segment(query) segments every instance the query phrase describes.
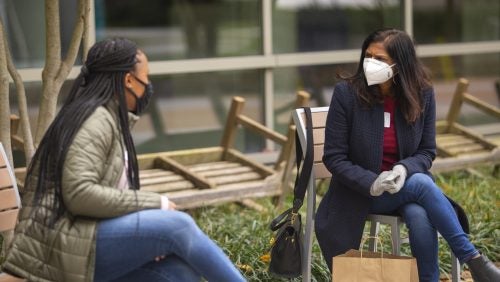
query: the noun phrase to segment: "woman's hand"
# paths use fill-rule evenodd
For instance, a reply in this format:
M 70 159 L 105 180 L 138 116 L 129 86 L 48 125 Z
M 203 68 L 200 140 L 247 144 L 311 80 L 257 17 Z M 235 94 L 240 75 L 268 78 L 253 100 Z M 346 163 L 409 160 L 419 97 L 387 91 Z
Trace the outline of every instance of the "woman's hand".
M 168 209 L 169 210 L 175 210 L 177 209 L 177 205 L 173 202 L 169 200 Z
M 394 182 L 389 182 L 384 180 L 392 173 L 389 171 L 383 171 L 376 179 L 371 186 L 370 190 L 370 194 L 373 196 L 379 196 L 389 189 L 394 185 Z
M 164 210 L 176 210 L 177 206 L 174 202 L 170 201 L 166 196 L 161 196 L 161 209 Z
M 399 192 L 400 190 L 403 186 L 405 182 L 407 174 L 407 172 L 406 168 L 402 165 L 398 164 L 399 165 L 395 165 L 391 171 L 390 175 L 386 177 L 385 181 L 389 182 L 392 181 L 394 182 L 394 185 L 385 190 L 392 194 Z

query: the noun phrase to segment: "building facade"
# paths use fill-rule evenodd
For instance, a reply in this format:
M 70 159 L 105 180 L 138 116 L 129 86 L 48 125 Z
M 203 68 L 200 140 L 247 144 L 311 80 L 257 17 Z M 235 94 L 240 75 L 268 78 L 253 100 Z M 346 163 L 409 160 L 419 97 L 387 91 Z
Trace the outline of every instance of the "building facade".
M 290 119 L 291 105 L 297 90 L 306 90 L 312 94 L 312 106 L 325 106 L 329 104 L 337 73 L 353 72 L 359 60 L 362 40 L 373 30 L 384 27 L 393 27 L 405 30 L 415 38 L 419 55 L 432 72 L 437 97 L 438 119 L 446 114 L 458 77 L 470 79 L 470 93 L 499 106 L 495 84 L 500 78 L 500 1 L 496 0 L 169 0 L 93 0 L 91 31 L 92 40 L 96 41 L 109 37 L 126 37 L 135 41 L 149 57 L 151 76 L 155 89 L 155 97 L 147 112 L 134 129 L 133 133 L 139 152 L 152 152 L 218 145 L 232 95 L 246 98 L 245 113 L 284 134 Z M 25 82 L 32 118 L 36 118 L 44 56 L 44 0 L 0 0 L 0 13 L 5 25 L 15 62 Z M 236 146 L 243 151 L 265 157 L 276 148 L 243 129 L 239 134 Z M 61 31 L 64 51 L 69 42 L 76 12 L 76 0 L 61 1 Z M 474 123 L 483 121 L 481 114 L 466 110 L 467 114 L 461 117 L 465 123 Z M 81 63 L 79 59 L 62 91 L 61 100 L 79 71 Z M 16 103 L 12 90 L 14 110 Z

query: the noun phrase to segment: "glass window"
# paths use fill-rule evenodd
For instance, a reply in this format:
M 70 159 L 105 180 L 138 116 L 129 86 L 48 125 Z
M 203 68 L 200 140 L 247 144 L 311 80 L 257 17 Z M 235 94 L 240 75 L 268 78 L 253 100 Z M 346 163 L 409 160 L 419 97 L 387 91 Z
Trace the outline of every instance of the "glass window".
M 423 58 L 423 62 L 431 71 L 433 84 L 436 95 L 437 111 L 437 119 L 445 119 L 459 78 L 463 77 L 469 80 L 469 93 L 491 105 L 500 106 L 500 95 L 495 88 L 495 83 L 500 81 L 500 54 L 481 54 L 479 55 L 455 56 L 446 56 Z M 334 86 L 340 80 L 336 77 L 336 73 L 345 74 L 351 74 L 355 72 L 358 63 L 347 64 L 293 67 L 289 68 L 279 68 L 274 71 L 275 77 L 274 86 L 275 84 L 274 103 L 276 107 L 274 112 L 276 127 L 282 133 L 286 133 L 287 117 L 286 112 L 292 110 L 292 105 L 286 104 L 294 99 L 296 90 L 304 90 L 310 93 L 312 98 L 311 106 L 329 106 Z M 464 105 L 461 112 L 461 120 L 464 124 L 483 123 L 493 121 L 491 115 L 485 114 L 468 105 Z
M 335 84 L 339 81 L 336 76 L 337 72 L 344 73 L 349 72 L 354 74 L 357 64 L 338 64 L 333 65 L 305 66 L 285 68 L 279 68 L 274 71 L 274 82 L 275 88 L 274 99 L 275 111 L 274 109 L 275 123 L 275 128 L 283 134 L 286 134 L 288 123 L 293 106 L 291 102 L 295 100 L 297 90 L 306 90 L 311 96 L 310 106 L 329 106 Z
M 108 37 L 126 37 L 138 43 L 146 52 L 152 60 L 222 57 L 260 54 L 262 49 L 261 28 L 261 1 L 240 0 L 236 1 L 210 0 L 180 0 L 174 1 L 152 0 L 145 1 L 129 0 L 95 0 L 96 18 L 96 35 L 98 40 Z
M 418 1 L 413 1 L 414 21 L 414 36 L 419 43 L 433 44 L 437 43 L 454 42 L 464 42 L 477 41 L 496 40 L 500 40 L 500 2 L 497 0 L 466 0 L 460 1 L 438 0 L 420 0 Z
M 151 77 L 155 91 L 151 103 L 146 111 L 133 128 L 132 135 L 139 153 L 156 152 L 180 149 L 202 148 L 219 145 L 221 140 L 231 102 L 232 96 L 242 96 L 245 100 L 243 114 L 263 124 L 264 120 L 264 107 L 262 71 L 251 70 L 249 71 L 239 71 L 185 74 Z M 237 132 L 234 147 L 243 152 L 250 153 L 263 151 L 265 147 L 265 140 L 248 129 L 239 128 Z M 36 125 L 42 88 L 41 82 L 30 82 L 25 84 L 28 102 L 28 109 L 33 133 Z M 59 99 L 59 104 L 62 104 L 71 88 L 73 81 L 68 79 L 63 85 Z M 14 85 L 10 84 L 11 109 L 12 113 L 18 114 L 17 102 Z
M 256 70 L 240 71 L 186 74 L 151 77 L 155 90 L 155 94 L 147 112 L 138 122 L 132 132 L 140 153 L 155 152 L 179 149 L 201 148 L 219 145 L 221 140 L 232 97 L 237 96 L 245 97 L 244 114 L 261 123 L 264 119 L 262 72 Z M 240 128 L 235 143 L 235 147 L 244 152 L 254 152 L 262 150 L 265 142 L 250 131 Z
M 36 82 L 25 82 L 24 84 L 27 102 L 28 112 L 33 133 L 36 128 L 36 124 L 43 90 L 41 80 Z M 18 103 L 16 90 L 14 84 L 10 82 L 9 87 L 9 92 L 11 112 L 19 116 Z M 58 99 L 58 105 L 62 105 L 70 91 L 73 84 L 74 80 L 66 80 L 62 85 Z M 58 112 L 59 108 L 55 111 Z
M 472 95 L 482 100 L 491 105 L 500 107 L 500 96 L 495 87 L 495 83 L 500 81 L 500 54 L 487 54 L 460 56 L 445 56 L 425 58 L 423 60 L 424 64 L 429 67 L 432 73 L 437 105 L 437 119 L 445 119 L 459 78 L 466 78 L 469 82 L 468 92 Z M 491 115 L 488 115 L 468 105 L 463 105 L 461 112 L 460 122 L 466 124 L 484 123 L 494 121 Z
M 401 1 L 397 0 L 387 0 L 383 1 L 373 0 L 324 0 L 320 1 L 314 0 L 299 0 L 295 1 L 283 0 L 278 0 L 274 6 L 273 23 L 273 45 L 276 53 L 286 53 L 320 51 L 360 48 L 363 40 L 370 33 L 376 29 L 386 27 L 402 28 Z
M 34 0 L 0 0 L 0 17 L 3 22 L 14 63 L 18 68 L 43 67 L 45 59 L 45 24 L 44 1 Z M 65 56 L 71 40 L 72 35 L 77 12 L 77 0 L 69 0 L 67 1 L 60 1 L 60 21 L 61 43 L 62 55 Z M 79 57 L 76 64 L 81 62 Z

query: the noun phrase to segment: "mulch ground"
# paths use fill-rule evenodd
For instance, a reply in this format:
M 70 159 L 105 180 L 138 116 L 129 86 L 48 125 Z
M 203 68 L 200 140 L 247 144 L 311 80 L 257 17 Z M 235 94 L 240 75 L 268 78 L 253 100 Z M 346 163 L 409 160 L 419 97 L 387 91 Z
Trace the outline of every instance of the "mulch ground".
M 472 276 L 468 270 L 465 270 L 461 272 L 461 280 L 459 281 L 466 282 L 473 282 Z M 450 279 L 444 277 L 439 280 L 442 282 L 450 282 L 452 281 L 450 276 Z

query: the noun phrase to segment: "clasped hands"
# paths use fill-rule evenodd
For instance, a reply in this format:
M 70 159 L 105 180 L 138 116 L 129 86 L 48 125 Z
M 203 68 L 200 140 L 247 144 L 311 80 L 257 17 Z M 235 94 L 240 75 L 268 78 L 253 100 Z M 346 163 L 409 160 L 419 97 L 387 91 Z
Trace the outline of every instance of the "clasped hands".
M 402 165 L 395 165 L 391 171 L 383 171 L 376 179 L 373 183 L 370 189 L 370 194 L 373 196 L 379 196 L 386 191 L 392 194 L 399 192 L 403 186 L 405 182 L 407 174 L 406 168 Z

